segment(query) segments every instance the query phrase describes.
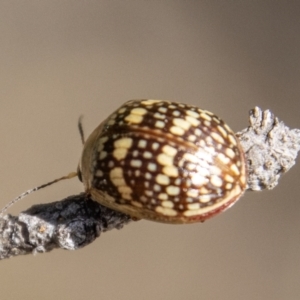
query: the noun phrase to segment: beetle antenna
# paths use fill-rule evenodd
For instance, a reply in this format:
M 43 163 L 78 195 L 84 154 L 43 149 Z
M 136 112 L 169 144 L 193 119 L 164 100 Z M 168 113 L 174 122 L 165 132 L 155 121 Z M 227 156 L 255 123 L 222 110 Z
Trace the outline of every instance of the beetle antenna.
M 8 208 L 15 204 L 17 202 L 33 192 L 37 191 L 43 188 L 51 185 L 62 180 L 69 179 L 73 178 L 77 176 L 77 172 L 72 172 L 67 175 L 56 179 L 47 183 L 41 185 L 28 190 L 17 197 L 4 206 L 0 211 L 0 215 L 2 215 L 6 212 Z
M 82 143 L 83 146 L 85 142 L 84 132 L 82 123 L 83 115 L 81 115 L 78 120 L 78 127 Z

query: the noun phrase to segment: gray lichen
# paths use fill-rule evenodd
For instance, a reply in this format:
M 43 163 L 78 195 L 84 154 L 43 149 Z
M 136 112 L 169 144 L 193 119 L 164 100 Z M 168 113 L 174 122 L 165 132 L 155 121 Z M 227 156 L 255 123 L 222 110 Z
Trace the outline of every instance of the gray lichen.
M 263 111 L 260 108 L 256 107 L 250 111 L 250 126 L 247 128 L 236 134 L 239 139 L 244 150 L 247 163 L 247 168 L 248 176 L 247 178 L 248 190 L 259 191 L 263 189 L 272 189 L 276 186 L 281 175 L 286 172 L 294 165 L 300 146 L 300 129 L 290 129 L 281 121 L 276 117 L 269 110 Z
M 126 215 L 107 208 L 88 198 L 84 193 L 78 195 L 69 197 L 63 200 L 47 204 L 42 204 L 33 206 L 16 217 L 10 215 L 6 215 L 0 219 L 0 259 L 2 259 L 24 254 L 48 252 L 56 248 L 60 248 L 70 250 L 75 250 L 83 247 L 91 243 L 103 232 L 113 229 L 120 229 L 130 222 L 131 218 Z

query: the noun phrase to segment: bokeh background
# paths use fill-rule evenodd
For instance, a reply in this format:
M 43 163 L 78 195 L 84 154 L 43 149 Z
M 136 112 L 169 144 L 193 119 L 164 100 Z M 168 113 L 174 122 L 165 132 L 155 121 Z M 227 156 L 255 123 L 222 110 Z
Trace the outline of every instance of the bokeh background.
M 0 1 L 0 157 L 1 206 L 25 190 L 58 177 L 76 169 L 82 147 L 76 125 L 79 115 L 83 114 L 86 134 L 90 133 L 107 115 L 127 100 L 138 98 L 168 99 L 193 104 L 214 112 L 226 120 L 236 132 L 248 125 L 248 111 L 255 106 L 270 109 L 291 128 L 299 127 L 300 96 L 300 1 L 91 1 L 25 1 Z M 299 183 L 300 169 L 299 164 L 282 178 L 275 190 L 247 194 L 229 211 L 202 224 L 179 226 L 141 221 L 104 234 L 90 246 L 75 252 L 57 250 L 47 254 L 19 257 L 0 262 L 0 295 L 1 299 L 181 299 L 233 299 L 292 300 L 300 299 L 300 218 Z M 14 215 L 34 204 L 54 201 L 82 191 L 83 187 L 76 178 L 45 189 L 25 199 L 10 210 Z

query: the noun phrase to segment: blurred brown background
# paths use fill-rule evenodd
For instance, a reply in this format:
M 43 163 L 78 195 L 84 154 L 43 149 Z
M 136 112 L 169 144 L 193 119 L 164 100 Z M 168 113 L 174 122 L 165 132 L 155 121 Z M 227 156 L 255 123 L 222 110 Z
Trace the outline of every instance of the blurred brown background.
M 291 128 L 299 127 L 300 93 L 300 5 L 298 1 L 97 1 L 2 1 L 0 5 L 0 70 L 1 206 L 26 189 L 58 177 L 76 169 L 81 150 L 81 144 L 76 125 L 79 115 L 83 113 L 86 134 L 90 133 L 110 112 L 127 100 L 135 98 L 157 98 L 186 102 L 213 111 L 227 121 L 234 130 L 240 130 L 248 125 L 248 111 L 256 105 L 271 110 Z M 175 226 L 142 221 L 126 226 L 123 230 L 106 233 L 90 246 L 74 252 L 56 250 L 48 254 L 20 257 L 0 262 L 0 299 L 222 299 L 300 300 L 300 224 L 299 177 L 300 169 L 298 165 L 282 178 L 276 190 L 257 193 L 248 193 L 229 211 L 203 224 Z M 74 179 L 43 190 L 25 199 L 10 210 L 14 214 L 36 203 L 54 201 L 83 190 L 81 183 Z

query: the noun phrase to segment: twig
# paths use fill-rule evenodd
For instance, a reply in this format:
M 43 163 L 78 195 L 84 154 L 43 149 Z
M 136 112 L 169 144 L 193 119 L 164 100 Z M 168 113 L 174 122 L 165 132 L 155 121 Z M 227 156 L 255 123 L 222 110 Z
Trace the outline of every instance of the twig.
M 48 252 L 56 248 L 75 250 L 83 247 L 94 241 L 101 233 L 115 228 L 119 229 L 131 221 L 130 217 L 107 208 L 90 199 L 84 194 L 71 196 L 63 200 L 47 204 L 36 205 L 16 216 L 6 215 L 0 218 L 0 259 L 3 259 L 23 254 Z M 250 126 L 237 134 L 240 140 L 245 153 L 248 171 L 248 190 L 273 189 L 278 183 L 279 177 L 293 166 L 300 147 L 300 129 L 290 129 L 277 119 L 269 110 L 263 111 L 257 107 L 250 111 Z
M 78 195 L 69 197 L 63 200 L 47 204 L 36 205 L 16 216 L 6 215 L 0 219 L 0 260 L 14 256 L 32 253 L 39 253 L 48 252 L 56 248 L 60 248 L 70 250 L 75 250 L 83 247 L 94 241 L 101 233 L 115 228 L 120 229 L 131 220 L 129 216 L 120 213 L 107 208 L 90 199 L 87 199 L 85 194 L 83 193 Z
M 268 110 L 264 111 L 257 107 L 256 107 L 250 111 L 250 126 L 247 128 L 236 134 L 240 141 L 244 150 L 247 161 L 248 175 L 247 181 L 248 185 L 248 190 L 259 191 L 265 189 L 272 189 L 276 186 L 281 175 L 289 170 L 295 163 L 300 146 L 300 129 L 290 129 L 272 113 Z

